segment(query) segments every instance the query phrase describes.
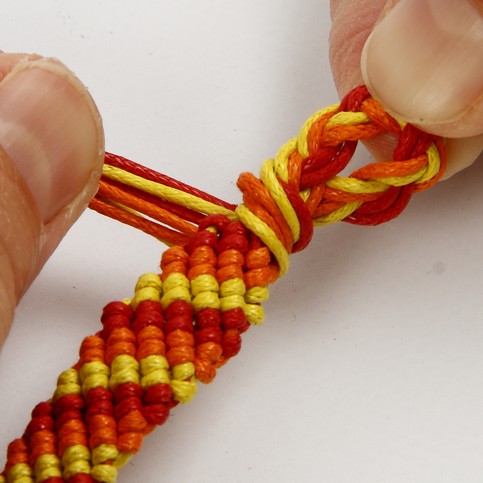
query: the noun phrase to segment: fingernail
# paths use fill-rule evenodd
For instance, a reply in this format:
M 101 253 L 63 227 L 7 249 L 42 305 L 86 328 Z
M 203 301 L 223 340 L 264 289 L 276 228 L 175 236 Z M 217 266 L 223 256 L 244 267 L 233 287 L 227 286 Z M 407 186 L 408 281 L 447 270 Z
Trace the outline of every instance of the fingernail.
M 103 147 L 102 131 L 99 117 L 93 102 L 78 80 L 60 63 L 46 59 L 20 63 L 9 72 L 0 83 L 0 145 L 15 164 L 30 190 L 44 221 L 48 221 L 80 193 L 97 167 Z
M 366 43 L 363 51 L 361 66 L 365 82 L 373 95 L 393 114 L 407 121 L 420 124 L 431 123 L 442 123 L 456 120 L 470 108 L 473 102 L 483 94 L 483 18 L 469 0 L 401 0 L 376 26 Z

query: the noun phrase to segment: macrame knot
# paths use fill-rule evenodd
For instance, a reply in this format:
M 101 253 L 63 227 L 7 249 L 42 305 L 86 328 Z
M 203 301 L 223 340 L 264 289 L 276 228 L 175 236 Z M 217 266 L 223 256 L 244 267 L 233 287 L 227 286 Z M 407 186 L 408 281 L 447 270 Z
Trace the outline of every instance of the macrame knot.
M 106 162 L 98 194 L 90 206 L 98 211 L 140 229 L 168 244 L 185 245 L 194 235 L 200 222 L 208 215 L 223 215 L 232 220 L 239 220 L 268 247 L 278 265 L 280 275 L 286 274 L 289 264 L 289 254 L 304 249 L 312 238 L 314 227 L 341 221 L 362 225 L 376 225 L 390 220 L 400 214 L 406 206 L 413 193 L 428 188 L 440 179 L 446 164 L 443 142 L 440 138 L 423 132 L 411 125 L 394 119 L 370 96 L 365 85 L 350 92 L 341 102 L 318 111 L 305 122 L 297 136 L 285 143 L 274 158 L 266 161 L 262 166 L 259 179 L 250 173 L 242 173 L 238 180 L 238 186 L 243 195 L 243 203 L 238 206 L 226 202 L 187 185 L 116 155 L 106 153 Z M 370 140 L 382 134 L 393 136 L 395 146 L 392 159 L 372 163 L 353 171 L 349 177 L 339 175 L 347 166 L 354 153 L 359 140 Z
M 442 141 L 435 136 L 423 132 L 411 125 L 397 121 L 383 110 L 377 102 L 371 98 L 365 86 L 361 86 L 348 94 L 339 105 L 330 106 L 314 114 L 302 127 L 298 137 L 291 139 L 280 149 L 275 158 L 264 162 L 259 179 L 250 173 L 243 173 L 238 180 L 238 186 L 243 194 L 243 204 L 236 208 L 236 213 L 241 221 L 267 245 L 279 264 L 281 276 L 288 270 L 288 254 L 301 250 L 307 246 L 313 234 L 313 226 L 330 224 L 339 220 L 361 225 L 377 225 L 398 216 L 406 206 L 412 194 L 433 185 L 442 175 L 445 165 L 445 157 Z M 373 163 L 356 170 L 348 178 L 336 175 L 346 168 L 356 149 L 357 141 L 375 138 L 384 133 L 389 133 L 397 139 L 392 160 Z

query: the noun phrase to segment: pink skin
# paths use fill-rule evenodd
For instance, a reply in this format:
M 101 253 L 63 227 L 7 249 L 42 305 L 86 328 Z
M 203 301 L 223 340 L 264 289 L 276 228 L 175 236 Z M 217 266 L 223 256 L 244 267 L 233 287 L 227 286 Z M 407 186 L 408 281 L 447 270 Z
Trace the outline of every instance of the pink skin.
M 376 24 L 382 21 L 399 2 L 395 0 L 388 1 L 378 0 L 331 0 L 331 15 L 333 23 L 330 38 L 330 45 L 329 52 L 331 65 L 336 86 L 341 97 L 358 85 L 365 83 L 361 69 L 361 60 L 366 42 Z M 472 108 L 456 119 L 437 123 L 429 123 L 419 126 L 426 131 L 447 137 L 448 165 L 446 178 L 469 165 L 477 158 L 483 148 L 483 96 L 473 102 Z M 383 136 L 366 144 L 368 148 L 377 160 L 384 160 L 389 158 L 393 147 L 393 139 L 388 136 Z M 366 65 L 374 71 L 385 68 L 374 64 L 374 59 L 371 65 Z M 483 12 L 481 0 L 473 3 Z M 393 113 L 392 106 L 382 104 L 385 109 Z M 398 114 L 398 118 L 411 122 L 412 120 Z M 372 92 L 377 97 L 378 93 Z
M 86 207 L 96 192 L 103 159 L 104 140 L 101 120 L 93 101 L 78 79 L 60 61 L 23 54 L 2 54 L 0 56 L 0 184 L 3 188 L 0 192 L 0 298 L 0 345 L 8 331 L 16 304 L 67 231 Z

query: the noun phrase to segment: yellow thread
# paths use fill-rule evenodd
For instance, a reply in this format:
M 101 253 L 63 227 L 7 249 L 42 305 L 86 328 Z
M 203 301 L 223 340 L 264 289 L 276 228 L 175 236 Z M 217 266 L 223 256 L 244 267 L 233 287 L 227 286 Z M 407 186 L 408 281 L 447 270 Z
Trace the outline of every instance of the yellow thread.
M 184 287 L 179 286 L 170 290 L 170 291 L 164 294 L 161 300 L 162 307 L 165 309 L 173 302 L 176 300 L 182 300 L 188 303 L 191 301 L 191 295 L 188 289 Z
M 297 147 L 297 138 L 292 138 L 281 147 L 277 153 L 274 161 L 275 171 L 278 177 L 287 183 L 289 179 L 288 170 L 288 160 L 291 154 L 296 151 Z
M 18 463 L 13 466 L 10 469 L 7 473 L 7 481 L 17 483 L 17 482 L 28 483 L 33 483 L 34 480 L 31 478 L 33 474 L 30 466 L 24 463 Z
M 191 295 L 189 290 L 190 286 L 190 283 L 188 279 L 185 275 L 181 273 L 176 272 L 169 275 L 165 280 L 163 284 L 163 290 L 164 294 L 161 299 L 161 303 L 164 309 L 165 308 L 170 305 L 173 301 L 178 300 L 183 300 L 189 303 L 191 300 Z
M 113 466 L 117 468 L 119 468 L 127 464 L 130 459 L 133 453 L 121 452 L 119 454 L 113 462 Z
M 199 294 L 203 292 L 207 292 L 209 291 L 214 292 L 218 292 L 219 288 L 219 284 L 215 277 L 209 274 L 203 274 L 198 276 L 191 281 L 191 293 L 195 298 Z
M 301 197 L 304 202 L 308 202 L 307 201 L 312 191 L 312 190 L 308 188 L 299 192 L 300 197 Z
M 237 278 L 233 278 L 235 279 L 230 279 L 223 282 L 220 287 L 220 293 L 221 297 L 225 297 L 233 295 L 244 295 L 246 291 L 246 287 L 243 279 Z
M 219 287 L 218 282 L 213 275 L 206 274 L 202 274 L 191 281 L 191 295 L 195 297 L 192 302 L 193 307 L 197 313 L 202 309 L 207 308 L 218 309 L 220 305 L 220 302 L 218 298 L 218 291 Z
M 308 118 L 302 127 L 297 138 L 297 142 L 298 150 L 302 157 L 305 158 L 309 156 L 308 147 L 308 141 L 307 139 L 308 133 L 312 125 L 313 124 L 326 114 L 333 112 L 336 112 L 339 107 L 339 104 L 335 104 L 318 111 Z
M 159 290 L 153 287 L 144 287 L 136 291 L 134 296 L 131 301 L 131 307 L 135 310 L 141 302 L 148 300 L 159 302 L 160 298 L 160 294 Z
M 169 371 L 168 372 L 169 365 L 165 357 L 160 355 L 151 355 L 141 360 L 141 373 L 143 377 L 141 379 L 141 386 L 144 388 L 157 384 L 164 383 L 170 383 L 171 379 Z
M 245 226 L 262 240 L 276 258 L 280 269 L 280 276 L 284 275 L 288 270 L 289 264 L 288 254 L 283 245 L 273 231 L 268 225 L 253 214 L 245 205 L 242 204 L 237 207 L 236 212 L 240 220 Z
M 192 301 L 192 305 L 196 313 L 201 310 L 206 308 L 210 308 L 218 310 L 220 306 L 220 300 L 216 292 L 203 292 L 198 294 Z
M 417 183 L 422 183 L 427 181 L 435 176 L 439 172 L 440 168 L 441 160 L 439 155 L 439 151 L 434 143 L 432 143 L 426 152 L 427 156 L 428 162 L 425 173 L 421 177 Z
M 335 176 L 335 177 L 327 181 L 326 185 L 332 188 L 351 193 L 358 194 L 368 194 L 382 192 L 386 191 L 388 188 L 387 184 L 382 183 L 378 180 L 360 180 L 356 178 L 352 178 Z
M 93 362 L 88 362 L 83 365 L 79 371 L 80 379 L 82 382 L 89 377 L 96 374 L 99 374 L 107 376 L 109 375 L 109 368 L 104 362 L 100 361 L 91 361 Z
M 266 301 L 269 297 L 269 291 L 267 287 L 253 287 L 247 291 L 245 295 L 245 301 L 250 304 L 258 304 Z
M 166 186 L 143 178 L 118 168 L 105 164 L 103 168 L 103 175 L 129 186 L 134 187 L 158 197 L 161 199 L 170 201 L 178 205 L 182 206 L 207 214 L 219 214 L 224 215 L 232 220 L 236 219 L 233 211 L 177 189 Z
M 99 465 L 108 461 L 112 461 L 118 456 L 119 452 L 118 448 L 113 444 L 101 444 L 92 450 L 92 461 L 95 466 Z
M 115 483 L 117 476 L 117 469 L 111 465 L 101 464 L 103 465 L 98 465 L 94 466 L 91 472 L 91 476 L 97 481 L 101 483 Z
M 178 287 L 190 288 L 190 283 L 188 279 L 185 275 L 181 273 L 176 272 L 169 275 L 165 280 L 163 286 L 163 292 L 166 293 Z
M 190 362 L 179 364 L 173 367 L 172 370 L 173 380 L 183 381 L 189 379 L 195 375 L 195 369 L 194 364 Z
M 89 462 L 81 460 L 72 463 L 67 466 L 64 466 L 63 475 L 64 479 L 68 480 L 68 479 L 77 474 L 90 474 L 91 470 Z
M 56 455 L 50 454 L 43 454 L 38 457 L 35 463 L 34 471 L 36 476 L 36 480 L 40 482 L 52 477 L 56 477 L 58 478 L 62 476 L 62 472 L 60 468 L 60 463 L 59 459 Z
M 270 159 L 263 163 L 260 174 L 261 180 L 270 193 L 271 198 L 273 199 L 279 208 L 290 229 L 295 243 L 299 238 L 301 229 L 297 214 L 287 196 L 284 190 L 277 179 L 274 172 L 274 161 Z
M 129 382 L 139 384 L 139 362 L 132 356 L 126 354 L 122 354 L 115 357 L 111 365 L 111 376 L 109 380 L 109 389 L 114 390 L 120 385 Z
M 171 388 L 173 392 L 173 396 L 175 400 L 182 403 L 186 403 L 192 400 L 197 390 L 196 384 L 193 382 L 181 381 L 175 380 L 171 380 Z
M 135 291 L 139 290 L 146 287 L 151 287 L 156 289 L 160 292 L 162 285 L 159 275 L 152 273 L 148 273 L 140 276 L 137 282 L 135 287 Z
M 159 370 L 153 371 L 146 375 L 141 378 L 141 387 L 146 388 L 158 384 L 164 383 L 168 384 L 172 381 L 168 370 L 164 369 Z
M 88 391 L 94 388 L 99 387 L 108 388 L 109 375 L 110 371 L 108 366 L 104 362 L 100 361 L 92 361 L 94 362 L 85 363 L 81 368 L 79 372 L 82 383 L 82 390 L 84 395 L 88 393 Z
M 59 385 L 72 384 L 79 384 L 79 377 L 78 373 L 75 369 L 71 368 L 70 369 L 64 370 L 59 376 L 57 380 L 57 384 Z
M 361 206 L 363 202 L 355 202 L 351 203 L 348 203 L 339 208 L 335 210 L 331 213 L 327 215 L 313 220 L 315 226 L 322 226 L 337 222 L 342 220 L 351 214 Z
M 56 400 L 66 395 L 75 394 L 80 394 L 81 390 L 79 385 L 74 383 L 70 383 L 72 384 L 65 384 L 58 386 L 57 387 L 54 393 L 53 399 Z
M 82 445 L 74 445 L 74 446 L 67 447 L 62 456 L 62 464 L 65 466 L 70 465 L 77 461 L 82 459 L 86 460 L 90 460 L 90 451 L 86 446 Z
M 262 306 L 254 304 L 246 304 L 243 308 L 244 312 L 248 322 L 252 325 L 261 325 L 264 321 L 264 310 Z
M 75 369 L 71 368 L 62 372 L 57 381 L 57 386 L 52 399 L 56 400 L 63 396 L 71 394 L 80 394 L 81 390 L 79 378 L 79 375 Z
M 83 445 L 76 445 L 66 448 L 62 456 L 63 474 L 64 479 L 68 479 L 74 475 L 81 473 L 90 474 L 91 469 L 90 464 L 91 453 L 88 448 Z
M 234 294 L 236 295 L 231 295 L 220 299 L 220 309 L 223 313 L 229 310 L 237 308 L 241 308 L 243 309 L 245 305 L 245 300 L 243 296 L 242 295 L 238 295 Z
M 140 361 L 141 372 L 144 376 L 154 371 L 164 369 L 168 369 L 169 365 L 166 358 L 161 355 L 152 355 L 148 356 Z
M 426 172 L 426 167 L 423 167 L 415 173 L 404 176 L 396 177 L 378 178 L 383 182 L 389 185 L 394 186 L 404 186 L 414 182 L 421 178 L 421 176 Z
M 370 123 L 371 119 L 363 112 L 358 112 L 342 111 L 337 113 L 330 118 L 326 124 L 326 128 L 334 127 L 340 125 L 347 126 L 351 126 Z

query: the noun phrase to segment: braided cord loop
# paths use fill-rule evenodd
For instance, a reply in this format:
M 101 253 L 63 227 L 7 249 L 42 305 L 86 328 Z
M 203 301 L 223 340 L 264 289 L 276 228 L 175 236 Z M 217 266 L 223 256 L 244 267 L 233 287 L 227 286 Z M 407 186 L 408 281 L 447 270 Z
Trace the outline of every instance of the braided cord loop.
M 162 255 L 159 274 L 145 274 L 138 279 L 132 298 L 110 303 L 104 308 L 101 319 L 102 329 L 82 342 L 77 362 L 58 377 L 56 389 L 50 399 L 37 405 L 23 436 L 9 444 L 6 463 L 0 482 L 89 483 L 115 483 L 118 469 L 140 450 L 143 437 L 167 420 L 171 409 L 194 398 L 198 382 L 211 383 L 218 369 L 240 351 L 242 334 L 251 326 L 262 323 L 264 317 L 262 304 L 268 297 L 268 286 L 287 271 L 289 254 L 306 248 L 313 234 L 313 227 L 340 221 L 363 225 L 375 225 L 399 216 L 413 194 L 434 184 L 442 175 L 445 165 L 445 154 L 442 140 L 392 118 L 370 97 L 365 86 L 351 92 L 341 103 L 321 110 L 308 119 L 297 136 L 282 146 L 277 155 L 263 164 L 259 179 L 247 172 L 239 177 L 238 186 L 243 195 L 243 205 L 233 205 L 108 152 L 99 191 L 90 208 L 143 230 L 170 246 Z M 387 132 L 397 139 L 393 159 L 386 162 L 376 162 L 356 170 L 348 178 L 337 175 L 347 166 L 358 141 L 372 138 Z
M 383 110 L 379 104 L 371 98 L 365 86 L 361 86 L 348 94 L 339 105 L 330 106 L 312 115 L 302 127 L 297 138 L 291 139 L 279 151 L 275 159 L 267 160 L 262 167 L 260 180 L 249 173 L 243 173 L 238 180 L 238 187 L 242 191 L 244 204 L 237 207 L 236 212 L 240 220 L 268 246 L 276 258 L 282 275 L 288 270 L 288 254 L 301 250 L 307 246 L 312 236 L 314 226 L 321 226 L 341 221 L 362 225 L 375 225 L 391 220 L 402 212 L 414 192 L 422 191 L 437 182 L 443 174 L 446 164 L 444 148 L 441 139 L 423 132 L 409 124 L 398 122 Z M 357 141 L 370 139 L 387 132 L 397 140 L 392 161 L 372 163 L 356 170 L 347 178 L 338 175 L 348 164 L 355 150 Z

